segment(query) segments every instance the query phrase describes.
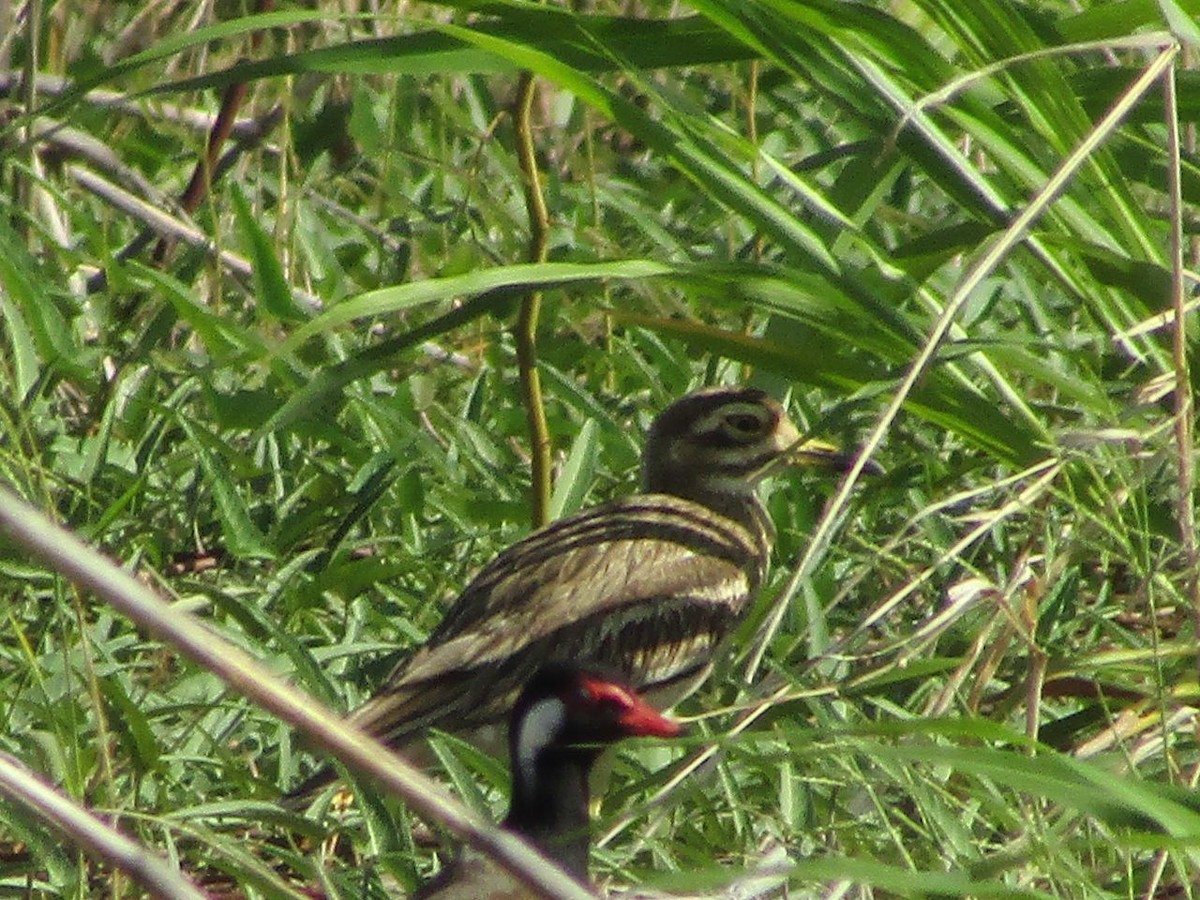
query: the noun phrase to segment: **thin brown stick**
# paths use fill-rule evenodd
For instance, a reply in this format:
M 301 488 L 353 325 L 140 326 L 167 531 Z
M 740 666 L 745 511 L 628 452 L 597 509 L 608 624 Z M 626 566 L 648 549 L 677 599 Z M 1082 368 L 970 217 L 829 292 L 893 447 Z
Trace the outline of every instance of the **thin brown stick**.
M 218 114 L 207 139 L 204 151 L 194 167 L 189 183 L 180 197 L 180 205 L 189 215 L 195 212 L 210 189 L 217 162 L 223 146 L 231 135 L 248 92 L 248 83 L 240 82 L 228 86 L 225 90 Z M 162 238 L 154 249 L 153 260 L 158 263 L 164 262 L 171 249 L 172 243 Z M 258 0 L 254 13 L 270 12 L 275 6 L 274 0 Z M 262 32 L 253 31 L 249 39 L 252 53 L 262 45 Z
M 21 94 L 27 116 L 37 105 L 37 89 L 36 72 L 38 61 L 41 57 L 41 31 L 42 5 L 40 0 L 30 0 L 26 13 L 26 49 Z M 32 176 L 18 171 L 15 176 L 15 205 L 17 209 L 32 208 L 35 187 Z M 31 139 L 31 126 L 20 129 L 21 139 L 29 139 L 28 153 L 29 173 L 39 172 L 36 148 Z M 22 216 L 13 216 L 12 220 L 17 228 L 24 232 L 28 228 Z
M 252 265 L 249 260 L 228 251 L 219 250 L 211 239 L 191 223 L 175 217 L 153 204 L 102 178 L 83 166 L 71 164 L 65 168 L 66 174 L 83 188 L 144 225 L 150 232 L 159 234 L 172 242 L 182 241 L 190 246 L 201 248 L 220 263 L 225 270 L 245 279 L 252 278 Z M 292 291 L 297 300 L 315 313 L 323 307 L 320 298 L 293 285 Z
M 757 121 L 760 69 L 759 60 L 751 60 L 749 64 L 746 111 L 747 138 L 756 150 L 752 160 L 752 179 L 758 185 L 760 178 L 760 145 Z M 766 242 L 762 230 L 757 230 L 753 239 L 753 259 L 755 263 L 762 263 Z M 745 330 L 749 331 L 750 309 L 749 305 L 745 315 Z
M 551 495 L 550 445 L 536 356 L 536 335 L 542 297 L 541 291 L 531 291 L 522 299 L 515 329 L 515 336 L 519 377 L 530 437 L 531 475 L 531 519 L 534 527 L 540 527 L 548 521 Z M 532 73 L 524 72 L 521 77 L 514 107 L 514 120 L 518 161 L 524 177 L 525 194 L 530 223 L 529 262 L 545 262 L 547 257 L 548 215 L 537 165 L 531 122 L 536 86 Z
M 1200 634 L 1200 554 L 1197 549 L 1194 497 L 1193 430 L 1193 401 L 1187 353 L 1184 268 L 1183 206 L 1180 165 L 1181 148 L 1174 66 L 1164 72 L 1163 87 L 1167 141 L 1168 181 L 1171 234 L 1172 303 L 1175 314 L 1172 348 L 1175 373 L 1174 406 L 1174 425 L 1178 463 L 1178 500 L 1177 519 L 1186 576 L 1186 595 L 1189 599 L 1194 625 Z M 1196 665 L 1200 671 L 1200 651 Z
M 1183 142 L 1184 148 L 1189 157 L 1194 157 L 1197 151 L 1198 139 L 1197 125 L 1193 120 L 1185 125 L 1183 132 Z M 1196 234 L 1194 227 L 1188 227 L 1190 235 L 1188 252 L 1189 256 L 1189 265 L 1194 268 L 1200 260 L 1200 234 Z M 1196 54 L 1191 44 L 1185 44 L 1182 49 L 1181 56 L 1181 67 L 1186 70 L 1196 69 Z M 1194 225 L 1197 217 L 1193 210 L 1187 210 L 1190 226 Z
M 95 88 L 80 97 L 80 103 L 89 107 L 112 110 L 150 122 L 161 121 L 207 132 L 213 128 L 216 118 L 214 114 L 200 109 L 168 103 L 152 103 L 125 92 Z M 39 96 L 61 97 L 73 89 L 75 85 L 71 78 L 40 72 L 35 75 L 36 90 Z M 233 123 L 230 134 L 238 141 L 256 139 L 263 130 L 258 118 L 240 118 Z M 23 81 L 22 73 L 0 69 L 0 97 L 7 97 L 20 88 Z
M 205 195 L 222 146 L 230 138 L 239 111 L 249 90 L 246 83 L 238 83 L 229 86 L 225 94 L 207 141 L 205 154 L 195 167 L 189 183 L 182 194 L 179 201 L 182 208 L 190 214 L 195 212 Z

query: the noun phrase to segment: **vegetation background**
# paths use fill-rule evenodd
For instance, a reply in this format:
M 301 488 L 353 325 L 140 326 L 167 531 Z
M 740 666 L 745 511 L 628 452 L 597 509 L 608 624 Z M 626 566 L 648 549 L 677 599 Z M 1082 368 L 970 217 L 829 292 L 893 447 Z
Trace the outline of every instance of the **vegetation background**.
M 887 472 L 844 492 L 812 475 L 779 478 L 769 500 L 781 536 L 771 583 L 720 676 L 679 710 L 699 722 L 691 744 L 626 751 L 599 813 L 596 875 L 604 883 L 732 897 L 748 872 L 776 896 L 1192 897 L 1200 860 L 1197 733 L 1197 587 L 1190 357 L 1198 331 L 1175 326 L 1195 303 L 1199 8 L 1197 0 L 995 0 L 592 2 L 569 8 L 518 2 L 269 5 L 31 1 L 0 8 L 0 481 L 276 670 L 340 709 L 367 697 L 401 649 L 420 643 L 471 571 L 532 527 L 539 484 L 551 517 L 635 488 L 642 428 L 673 397 L 704 383 L 752 380 L 779 395 L 808 431 L 871 450 Z M 341 897 L 381 897 L 418 884 L 437 864 L 398 800 L 292 816 L 272 801 L 313 764 L 289 728 L 5 539 L 0 546 L 0 748 L 215 890 L 228 877 L 254 896 L 293 897 L 304 882 Z M 10 896 L 127 896 L 139 890 L 48 830 L 35 811 L 0 805 L 0 891 Z M 504 806 L 504 766 L 443 741 L 448 778 L 470 806 L 495 816 Z M 681 766 L 715 746 L 722 752 L 697 776 Z M 549 457 L 538 455 L 534 413 L 544 415 Z

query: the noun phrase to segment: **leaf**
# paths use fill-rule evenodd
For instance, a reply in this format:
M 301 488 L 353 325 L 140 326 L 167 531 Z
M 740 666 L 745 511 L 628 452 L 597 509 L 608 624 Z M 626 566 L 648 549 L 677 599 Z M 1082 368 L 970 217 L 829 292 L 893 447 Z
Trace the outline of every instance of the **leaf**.
M 101 466 L 108 461 L 111 440 L 114 426 L 129 400 L 139 392 L 149 374 L 149 367 L 139 366 L 123 372 L 119 375 L 111 392 L 96 433 L 88 436 L 83 442 L 83 457 L 77 477 L 83 484 L 90 484 Z
M 41 361 L 74 378 L 94 379 L 95 372 L 91 364 L 96 354 L 78 344 L 52 296 L 44 289 L 44 285 L 52 283 L 38 273 L 35 263 L 11 229 L 6 216 L 0 215 L 0 289 L 20 310 L 24 327 L 18 326 L 18 331 L 31 335 Z M 29 367 L 31 362 L 26 354 L 23 364 L 27 379 L 32 377 Z M 26 339 L 24 353 L 28 354 L 28 344 Z
M 648 328 L 683 339 L 691 346 L 785 375 L 797 381 L 842 393 L 852 393 L 888 376 L 851 358 L 832 353 L 821 355 L 796 353 L 794 349 L 762 338 L 725 331 L 685 320 L 670 320 L 624 313 L 613 313 L 617 321 Z M 1040 457 L 1036 437 L 1007 417 L 995 403 L 981 402 L 979 395 L 955 383 L 935 369 L 924 383 L 913 391 L 905 405 L 906 409 L 929 422 L 956 432 L 970 443 L 1015 466 L 1027 464 Z
M 1186 12 L 1176 0 L 1157 0 L 1159 8 L 1173 35 L 1182 42 L 1194 48 L 1200 47 L 1200 29 L 1197 25 L 1196 17 L 1200 14 L 1200 9 L 1193 8 L 1191 12 Z M 1191 6 L 1196 7 L 1194 0 Z
M 255 434 L 256 438 L 286 427 L 302 419 L 331 415 L 331 409 L 346 386 L 392 365 L 396 356 L 496 309 L 515 291 L 588 282 L 603 278 L 642 278 L 670 273 L 673 268 L 658 263 L 632 260 L 600 264 L 521 264 L 389 288 L 364 294 L 338 305 L 297 331 L 278 352 L 285 354 L 311 336 L 358 317 L 388 313 L 472 293 L 478 296 L 421 326 L 376 344 L 341 362 L 322 369 L 292 395 Z
M 21 313 L 10 300 L 7 291 L 0 291 L 0 312 L 12 349 L 15 386 L 19 397 L 23 398 L 28 396 L 31 389 L 37 383 L 39 375 L 39 362 L 33 334 L 22 318 Z
M 516 45 L 529 46 L 583 71 L 603 72 L 620 68 L 619 58 L 643 69 L 731 62 L 753 58 L 755 52 L 700 15 L 662 19 L 608 16 L 583 16 L 548 7 L 493 3 L 488 10 L 499 15 L 463 31 L 502 37 Z M 146 93 L 173 93 L 222 88 L 232 84 L 310 72 L 346 74 L 397 74 L 423 78 L 431 75 L 512 73 L 520 67 L 513 61 L 456 34 L 429 30 L 396 37 L 357 41 L 236 64 L 225 69 L 156 86 Z M 265 27 L 337 19 L 327 13 L 280 12 L 246 17 L 197 30 L 123 62 L 123 68 L 134 68 L 192 46 Z M 87 84 L 93 88 L 107 79 L 99 78 Z
M 295 332 L 279 351 L 283 354 L 292 352 L 315 335 L 327 332 L 340 325 L 358 319 L 384 316 L 438 302 L 446 302 L 466 296 L 490 295 L 494 301 L 515 294 L 607 279 L 638 279 L 667 274 L 673 271 L 672 267 L 649 260 L 619 260 L 605 263 L 543 263 L 500 266 L 443 278 L 436 278 L 378 289 L 340 302 Z
M 171 303 L 180 319 L 191 327 L 216 362 L 225 365 L 238 364 L 247 359 L 256 359 L 267 355 L 267 349 L 261 338 L 250 329 L 240 326 L 237 322 L 216 314 L 197 299 L 193 291 L 173 276 L 131 260 L 126 265 L 142 279 L 156 289 L 156 294 Z
M 978 880 L 965 872 L 948 872 L 904 868 L 869 859 L 842 857 L 829 859 L 808 860 L 798 863 L 791 871 L 790 882 L 848 882 L 852 884 L 870 885 L 890 895 L 901 896 L 922 896 L 1009 898 L 1028 898 L 1032 900 L 1053 900 L 1054 894 L 1032 889 L 1011 887 L 993 878 Z
M 250 251 L 256 301 L 269 315 L 284 321 L 299 321 L 309 319 L 309 314 L 296 301 L 287 281 L 270 237 L 254 215 L 240 188 L 235 183 L 230 189 L 237 220 Z
M 230 449 L 214 435 L 203 429 L 202 424 L 190 422 L 185 416 L 177 420 L 188 436 L 205 477 L 205 485 L 213 495 L 222 529 L 229 552 L 238 558 L 273 558 L 275 554 L 262 533 L 253 523 L 222 454 Z
M 549 517 L 551 521 L 573 513 L 579 510 L 594 478 L 599 448 L 599 426 L 596 420 L 589 418 L 583 424 L 573 443 L 567 459 L 557 479 L 550 502 Z
M 109 725 L 126 750 L 126 756 L 136 763 L 138 771 L 144 773 L 155 768 L 164 749 L 140 704 L 132 699 L 117 676 L 98 678 L 100 689 L 110 708 L 108 715 Z
M 821 235 L 786 206 L 748 177 L 740 165 L 741 160 L 710 140 L 709 132 L 687 127 L 685 118 L 675 116 L 669 103 L 663 104 L 664 114 L 672 118 L 675 129 L 660 123 L 638 106 L 582 72 L 529 45 L 451 25 L 442 25 L 445 32 L 508 59 L 570 91 L 605 117 L 636 136 L 682 172 L 698 187 L 747 218 L 794 256 L 793 263 L 808 262 L 828 272 L 839 272 L 840 264 L 830 251 Z M 653 86 L 644 82 L 642 90 L 651 90 Z

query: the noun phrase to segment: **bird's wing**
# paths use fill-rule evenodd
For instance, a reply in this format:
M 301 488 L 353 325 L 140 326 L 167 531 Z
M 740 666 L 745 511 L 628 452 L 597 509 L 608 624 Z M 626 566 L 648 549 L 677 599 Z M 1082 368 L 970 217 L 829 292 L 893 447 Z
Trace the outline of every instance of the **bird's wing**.
M 690 590 L 711 594 L 696 600 L 725 603 L 739 596 L 730 584 L 728 597 L 721 592 L 725 581 L 739 582 L 741 600 L 758 586 L 766 553 L 743 527 L 693 502 L 672 496 L 651 494 L 623 498 L 553 523 L 507 549 L 481 570 L 460 595 L 427 642 L 428 647 L 474 631 L 490 629 L 489 621 L 503 621 L 511 613 L 541 616 L 558 612 L 575 617 L 622 606 L 645 598 L 686 594 Z
M 424 647 L 402 662 L 381 693 L 350 714 L 352 721 L 372 732 L 399 742 L 431 725 L 458 732 L 502 718 L 520 686 L 545 662 L 563 660 L 601 664 L 621 672 L 639 688 L 654 687 L 689 675 L 707 663 L 713 647 L 734 624 L 760 579 L 763 553 L 746 530 L 689 501 L 658 495 L 628 498 L 556 523 L 511 547 L 481 571 L 461 595 Z

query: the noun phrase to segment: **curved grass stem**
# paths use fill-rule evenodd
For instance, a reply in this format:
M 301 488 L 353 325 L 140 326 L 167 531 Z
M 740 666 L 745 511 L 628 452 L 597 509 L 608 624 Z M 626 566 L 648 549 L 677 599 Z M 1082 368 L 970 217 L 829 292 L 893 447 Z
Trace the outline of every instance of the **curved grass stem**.
M 548 520 L 551 494 L 550 473 L 550 444 L 537 366 L 536 337 L 542 297 L 541 291 L 535 290 L 522 297 L 515 332 L 519 378 L 529 431 L 531 463 L 531 520 L 534 528 L 542 527 Z M 536 94 L 536 85 L 533 74 L 525 71 L 521 77 L 514 109 L 514 120 L 518 158 L 525 185 L 526 204 L 530 222 L 529 262 L 537 263 L 547 261 L 548 214 L 538 171 L 531 124 L 533 100 Z

